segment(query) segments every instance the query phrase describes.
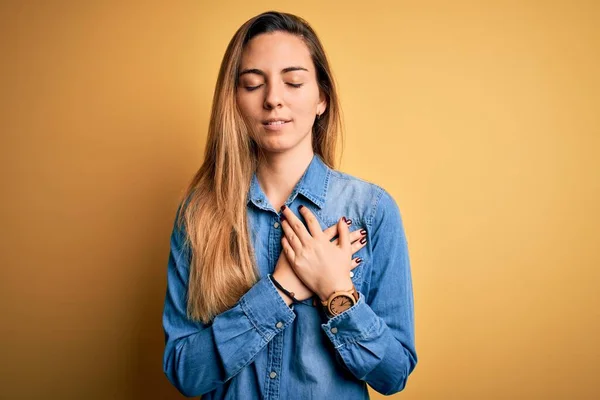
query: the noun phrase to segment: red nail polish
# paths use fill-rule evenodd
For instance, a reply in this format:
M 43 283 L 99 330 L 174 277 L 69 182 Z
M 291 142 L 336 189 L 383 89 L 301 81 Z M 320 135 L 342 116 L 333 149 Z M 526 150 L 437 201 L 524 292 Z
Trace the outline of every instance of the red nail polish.
M 305 206 L 302 205 L 298 206 L 298 209 L 299 211 Z
M 367 233 L 365 229 L 361 229 L 360 232 L 361 234 L 365 235 Z
M 285 204 L 281 206 L 280 211 L 284 211 L 286 209 L 286 205 Z
M 360 243 L 363 244 L 366 242 L 366 238 L 364 236 L 361 240 L 360 238 Z

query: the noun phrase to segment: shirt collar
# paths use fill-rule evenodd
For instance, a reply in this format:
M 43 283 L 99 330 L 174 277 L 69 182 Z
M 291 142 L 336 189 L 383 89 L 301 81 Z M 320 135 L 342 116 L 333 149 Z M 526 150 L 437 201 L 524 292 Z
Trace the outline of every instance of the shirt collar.
M 331 169 L 327 166 L 318 154 L 314 153 L 313 158 L 293 190 L 289 197 L 287 204 L 293 201 L 298 193 L 302 195 L 320 208 L 323 206 L 326 198 Z M 255 171 L 253 174 L 248 195 L 248 202 L 252 201 L 259 208 L 267 209 L 268 200 L 260 187 Z

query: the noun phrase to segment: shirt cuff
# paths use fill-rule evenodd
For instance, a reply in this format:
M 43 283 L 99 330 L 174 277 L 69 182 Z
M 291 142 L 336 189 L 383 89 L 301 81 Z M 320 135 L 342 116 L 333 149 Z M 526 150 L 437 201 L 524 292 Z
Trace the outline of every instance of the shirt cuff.
M 359 300 L 349 309 L 329 319 L 327 323 L 321 324 L 321 327 L 334 345 L 335 349 L 346 344 L 369 338 L 371 332 L 375 331 L 379 321 L 378 317 L 368 304 L 365 302 L 363 294 L 359 292 Z
M 266 341 L 270 341 L 273 337 L 288 326 L 294 320 L 296 316 L 292 309 L 285 302 L 268 276 L 264 276 L 241 298 L 240 305 L 242 309 L 255 328 Z

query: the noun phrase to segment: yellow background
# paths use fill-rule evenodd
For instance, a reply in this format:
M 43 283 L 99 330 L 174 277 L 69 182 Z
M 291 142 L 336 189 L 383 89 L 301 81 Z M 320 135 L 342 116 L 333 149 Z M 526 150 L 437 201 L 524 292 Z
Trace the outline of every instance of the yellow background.
M 416 340 L 419 362 L 404 391 L 392 399 L 600 399 L 599 239 L 600 155 L 599 3 L 595 1 L 267 1 L 209 2 L 33 1 L 0 2 L 1 262 L 0 399 L 182 399 L 162 373 L 163 334 L 161 324 L 170 231 L 180 191 L 200 165 L 217 69 L 227 44 L 236 29 L 249 18 L 269 8 L 295 13 L 310 21 L 325 44 L 339 85 L 347 128 L 346 145 L 340 169 L 383 186 L 393 194 L 403 214 L 411 255 L 416 307 Z

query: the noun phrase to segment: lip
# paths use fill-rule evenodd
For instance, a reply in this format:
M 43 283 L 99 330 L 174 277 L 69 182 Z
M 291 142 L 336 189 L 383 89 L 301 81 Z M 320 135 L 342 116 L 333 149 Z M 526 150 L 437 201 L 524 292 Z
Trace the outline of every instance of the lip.
M 289 120 L 281 118 L 273 118 L 266 120 L 262 121 L 262 123 L 263 127 L 267 130 L 273 131 L 277 131 L 282 129 L 292 121 L 290 120 Z M 276 122 L 274 121 L 280 121 L 284 123 L 270 124 L 268 123 L 272 122 Z

